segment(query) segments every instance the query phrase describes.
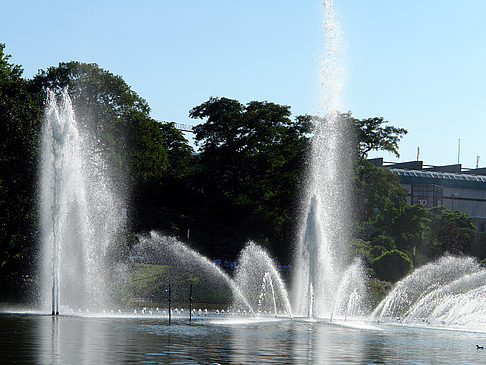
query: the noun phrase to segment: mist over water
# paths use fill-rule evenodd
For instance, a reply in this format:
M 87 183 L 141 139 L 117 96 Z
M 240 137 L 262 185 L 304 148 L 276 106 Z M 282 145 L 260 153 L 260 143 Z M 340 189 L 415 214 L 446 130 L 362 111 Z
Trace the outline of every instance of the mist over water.
M 80 133 L 71 99 L 66 89 L 59 96 L 48 90 L 41 142 L 40 179 L 40 205 L 41 255 L 40 274 L 41 278 L 40 293 L 42 308 L 58 312 L 64 307 L 75 309 L 97 309 L 107 304 L 107 272 L 109 265 L 105 262 L 107 249 L 116 236 L 123 221 L 121 214 L 121 203 L 104 171 L 106 165 L 101 156 L 91 150 L 87 132 Z

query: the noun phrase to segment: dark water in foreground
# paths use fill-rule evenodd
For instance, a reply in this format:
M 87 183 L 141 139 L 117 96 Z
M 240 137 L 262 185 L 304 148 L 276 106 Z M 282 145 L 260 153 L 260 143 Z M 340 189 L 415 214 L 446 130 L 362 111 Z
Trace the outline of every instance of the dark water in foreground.
M 476 350 L 476 344 L 486 345 L 486 333 L 478 333 L 401 327 L 352 322 L 337 324 L 293 320 L 248 322 L 215 317 L 208 319 L 199 319 L 191 323 L 185 320 L 177 319 L 168 327 L 167 320 L 160 318 L 103 318 L 89 317 L 0 314 L 0 364 L 112 364 L 133 363 L 156 364 L 209 364 L 213 362 L 224 364 L 362 364 L 375 363 L 398 364 L 486 364 L 486 350 Z

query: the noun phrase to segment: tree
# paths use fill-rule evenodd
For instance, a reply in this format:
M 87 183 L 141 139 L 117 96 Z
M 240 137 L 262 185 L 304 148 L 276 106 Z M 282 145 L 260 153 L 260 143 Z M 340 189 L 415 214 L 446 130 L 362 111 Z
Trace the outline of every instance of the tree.
M 412 261 L 410 259 L 405 253 L 398 250 L 392 250 L 386 252 L 371 262 L 373 268 L 377 277 L 382 280 L 387 281 L 394 282 L 400 279 L 404 276 L 412 271 L 413 267 Z
M 192 148 L 179 130 L 175 128 L 174 123 L 158 122 L 151 120 L 150 124 L 153 132 L 152 136 L 158 136 L 153 140 L 165 147 L 167 159 L 167 166 L 162 169 L 140 169 L 140 171 L 158 171 L 158 175 L 145 176 L 133 194 L 139 210 L 135 220 L 135 228 L 139 231 L 146 231 L 154 229 L 163 231 L 170 235 L 181 236 L 187 228 L 186 216 L 193 201 L 193 190 L 191 185 L 195 163 Z M 139 149 L 150 155 L 151 151 L 144 148 Z M 150 159 L 141 159 L 141 161 L 150 161 Z
M 171 201 L 180 192 L 181 180 L 192 172 L 193 161 L 192 150 L 187 141 L 172 123 L 161 123 L 151 118 L 149 105 L 119 76 L 115 75 L 93 63 L 68 62 L 40 71 L 32 81 L 39 92 L 49 89 L 59 91 L 67 87 L 74 106 L 78 124 L 88 138 L 90 156 L 98 155 L 105 163 L 105 167 L 120 195 L 130 199 L 132 228 L 136 230 L 165 229 L 173 223 L 172 216 L 179 216 L 181 212 L 171 212 L 171 219 L 166 219 L 167 205 L 173 205 Z
M 362 238 L 367 239 L 372 239 L 375 235 L 384 234 L 391 235 L 391 229 L 398 221 L 404 212 L 407 206 L 407 191 L 399 184 L 399 177 L 388 170 L 377 167 L 366 161 L 357 166 L 355 185 L 355 191 L 357 203 L 358 215 L 357 213 Z
M 164 143 L 167 149 L 169 165 L 168 168 L 168 175 L 175 179 L 180 179 L 188 177 L 193 171 L 195 165 L 194 150 L 188 143 L 187 139 L 183 136 L 182 132 L 176 129 L 174 122 L 167 122 L 165 123 L 160 123 L 157 125 L 164 137 Z
M 427 257 L 435 251 L 429 243 L 429 233 L 431 221 L 428 210 L 419 205 L 410 206 L 407 201 L 407 191 L 401 186 L 399 177 L 387 169 L 379 168 L 365 160 L 357 166 L 355 186 L 356 206 L 358 211 L 357 218 L 357 229 L 356 234 L 357 238 L 355 251 L 369 262 L 385 252 L 396 248 L 412 257 L 414 253 L 419 252 L 419 262 L 427 261 Z
M 89 64 L 71 61 L 67 63 L 61 63 L 56 67 L 51 67 L 46 70 L 41 70 L 32 81 L 38 90 L 43 91 L 49 88 L 54 91 L 59 91 L 67 87 L 75 108 L 78 124 L 89 132 L 90 151 L 99 154 L 107 161 L 114 181 L 123 176 L 130 176 L 132 187 L 148 178 L 160 178 L 168 167 L 167 147 L 162 143 L 163 137 L 156 122 L 149 117 L 150 109 L 146 101 L 136 94 L 120 76 L 116 76 L 93 63 Z
M 427 241 L 429 242 L 431 250 L 436 255 L 441 255 L 445 253 L 458 254 L 469 254 L 471 251 L 471 244 L 474 237 L 475 227 L 472 222 L 472 218 L 464 213 L 457 211 L 447 210 L 444 206 L 428 209 L 428 217 L 430 220 L 430 229 L 427 233 Z
M 420 205 L 414 205 L 412 206 L 407 204 L 401 215 L 398 218 L 395 223 L 390 229 L 392 235 L 397 242 L 397 248 L 403 251 L 412 252 L 414 248 L 419 249 L 427 253 L 428 249 L 423 237 L 429 228 L 430 222 L 428 215 L 427 209 Z
M 0 291 L 5 295 L 14 296 L 21 290 L 20 283 L 30 273 L 35 250 L 36 214 L 36 202 L 34 197 L 36 182 L 36 158 L 41 115 L 41 109 L 36 97 L 30 90 L 30 83 L 21 77 L 23 72 L 21 66 L 9 63 L 10 56 L 5 53 L 5 45 L 0 43 L 0 124 L 2 131 L 0 135 L 0 214 L 1 218 L 0 227 Z
M 166 137 L 160 125 L 160 123 L 144 115 L 137 115 L 132 113 L 126 116 L 128 122 L 126 128 L 127 134 L 122 141 L 126 143 L 128 155 L 126 157 L 130 163 L 130 173 L 132 189 L 138 190 L 146 184 L 155 183 L 159 183 L 165 176 L 169 168 L 169 160 L 167 147 L 165 143 Z
M 206 211 L 211 211 L 211 215 L 220 221 L 222 225 L 234 227 L 233 232 L 239 232 L 239 242 L 252 238 L 275 243 L 290 238 L 285 237 L 289 229 L 293 215 L 292 210 L 292 200 L 296 195 L 308 142 L 306 134 L 310 132 L 310 116 L 301 116 L 291 120 L 290 107 L 267 102 L 253 101 L 245 105 L 235 100 L 224 98 L 210 98 L 208 101 L 190 110 L 190 118 L 205 119 L 204 123 L 195 127 L 196 141 L 201 148 L 200 162 L 204 169 L 197 175 L 200 186 L 206 197 Z
M 354 126 L 355 130 L 355 136 L 357 140 L 356 150 L 358 157 L 358 164 L 362 164 L 366 159 L 370 151 L 387 151 L 399 157 L 398 148 L 398 144 L 402 137 L 408 133 L 406 129 L 384 124 L 390 123 L 382 117 L 375 117 L 360 119 L 353 117 L 351 112 L 339 113 L 336 118 L 342 122 L 340 123 L 348 123 Z
M 369 152 L 373 150 L 383 150 L 392 153 L 398 157 L 399 157 L 398 148 L 398 144 L 400 139 L 409 132 L 405 129 L 392 126 L 384 126 L 384 124 L 389 123 L 382 117 L 374 117 L 358 120 L 360 119 L 355 119 L 356 126 L 358 130 L 359 152 L 359 162 L 362 163 L 366 158 Z

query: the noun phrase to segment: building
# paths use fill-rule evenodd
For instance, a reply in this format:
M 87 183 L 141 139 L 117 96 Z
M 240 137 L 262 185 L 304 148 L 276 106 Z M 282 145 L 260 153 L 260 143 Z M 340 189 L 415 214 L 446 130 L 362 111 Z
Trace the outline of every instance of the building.
M 375 158 L 368 161 L 379 167 L 386 168 L 400 177 L 400 184 L 408 190 L 407 199 L 410 205 L 420 204 L 428 208 L 443 205 L 452 210 L 457 210 L 465 213 L 471 217 L 479 232 L 486 232 L 486 168 L 470 169 L 464 169 L 460 164 L 441 166 L 424 165 L 422 161 L 415 161 L 399 163 L 385 163 L 382 158 Z

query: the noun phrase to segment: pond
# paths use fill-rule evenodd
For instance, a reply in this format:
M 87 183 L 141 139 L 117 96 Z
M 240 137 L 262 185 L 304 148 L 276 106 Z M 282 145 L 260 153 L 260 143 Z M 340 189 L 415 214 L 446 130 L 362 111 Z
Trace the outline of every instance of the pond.
M 325 363 L 338 364 L 470 364 L 486 362 L 486 351 L 476 349 L 476 344 L 486 344 L 486 333 L 411 327 L 352 321 L 330 323 L 326 321 L 308 321 L 304 319 L 255 319 L 237 318 L 216 314 L 190 321 L 176 317 L 169 326 L 166 318 L 126 316 L 53 316 L 33 314 L 6 314 L 0 314 L 0 363 L 41 364 L 116 364 L 124 363 L 169 364 L 300 364 L 304 363 L 313 364 Z

